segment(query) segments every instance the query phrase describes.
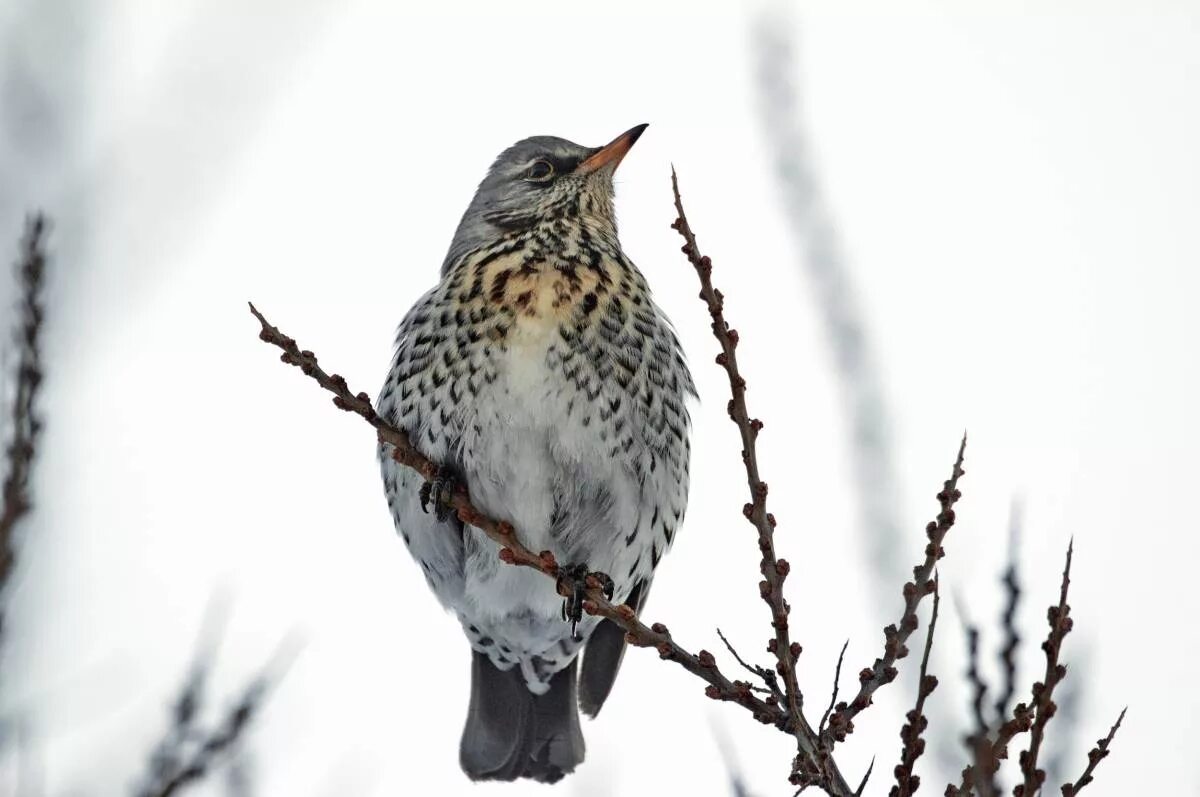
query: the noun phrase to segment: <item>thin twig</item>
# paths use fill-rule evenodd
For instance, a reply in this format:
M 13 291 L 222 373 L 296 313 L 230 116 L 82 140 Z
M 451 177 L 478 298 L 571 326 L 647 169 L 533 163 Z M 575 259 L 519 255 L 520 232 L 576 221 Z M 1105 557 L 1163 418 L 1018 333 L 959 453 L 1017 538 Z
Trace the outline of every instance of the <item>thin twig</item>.
M 818 730 L 818 734 L 823 733 L 829 716 L 833 709 L 840 691 L 840 676 L 845 654 L 848 648 L 849 639 L 847 639 L 841 649 L 835 670 L 834 682 L 830 701 L 819 723 Z
M 914 708 L 906 714 L 907 723 L 902 727 L 900 734 L 903 744 L 900 764 L 895 768 L 896 785 L 889 791 L 889 797 L 910 797 L 920 788 L 920 777 L 912 772 L 917 760 L 924 752 L 925 740 L 920 736 L 929 725 L 924 712 L 925 701 L 939 685 L 936 676 L 927 674 L 940 603 L 939 579 L 935 571 L 935 587 L 931 615 L 919 672 L 917 700 Z
M 1122 723 L 1128 708 L 1124 708 L 1105 738 L 1099 740 L 1094 748 L 1088 752 L 1088 764 L 1081 776 L 1073 783 L 1064 783 L 1061 789 L 1062 797 L 1073 797 L 1094 780 L 1093 774 L 1100 761 L 1109 755 L 1109 747 Z
M 754 687 L 755 691 L 765 692 L 782 701 L 783 696 L 778 687 L 778 682 L 775 672 L 766 668 L 756 665 L 751 665 L 744 660 L 732 645 L 719 627 L 717 633 L 729 652 L 742 667 L 762 680 L 766 683 L 767 687 Z
M 866 786 L 873 771 L 876 759 L 873 756 L 868 768 L 854 793 L 855 797 L 862 797 Z
M 8 423 L 10 437 L 5 452 L 6 468 L 0 513 L 0 591 L 7 584 L 15 558 L 15 528 L 33 507 L 29 487 L 42 425 L 38 412 L 38 398 L 43 377 L 41 361 L 41 336 L 44 313 L 42 295 L 46 265 L 45 240 L 50 225 L 41 213 L 27 218 L 16 268 L 20 294 L 19 305 L 19 320 L 15 333 L 15 342 L 19 350 L 14 393 L 9 411 Z M 0 631 L 3 625 L 3 607 L 0 603 Z

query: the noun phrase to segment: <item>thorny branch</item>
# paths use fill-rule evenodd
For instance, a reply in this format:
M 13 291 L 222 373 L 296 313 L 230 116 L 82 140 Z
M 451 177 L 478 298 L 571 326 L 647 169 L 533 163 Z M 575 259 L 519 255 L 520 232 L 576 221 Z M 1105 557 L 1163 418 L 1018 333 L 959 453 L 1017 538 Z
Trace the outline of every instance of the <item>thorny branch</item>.
M 20 295 L 19 306 L 20 317 L 14 338 L 19 351 L 14 392 L 7 421 L 10 438 L 5 452 L 6 474 L 3 486 L 3 506 L 0 512 L 0 590 L 7 583 L 15 558 L 14 529 L 32 507 L 29 484 L 42 424 L 37 411 L 37 400 L 43 376 L 40 351 L 40 338 L 44 316 L 42 293 L 46 265 L 45 240 L 50 225 L 43 215 L 36 214 L 27 219 L 16 269 Z M 3 614 L 0 608 L 0 630 L 3 624 Z

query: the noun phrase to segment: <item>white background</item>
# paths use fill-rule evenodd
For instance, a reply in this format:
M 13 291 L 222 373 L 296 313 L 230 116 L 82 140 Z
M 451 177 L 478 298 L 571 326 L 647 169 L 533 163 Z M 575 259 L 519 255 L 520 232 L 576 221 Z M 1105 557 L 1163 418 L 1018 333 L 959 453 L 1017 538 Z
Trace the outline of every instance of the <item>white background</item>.
M 766 421 L 760 449 L 782 552 L 793 564 L 790 594 L 810 711 L 826 702 L 836 652 L 848 636 L 846 689 L 882 646 L 881 626 L 899 616 L 899 582 L 885 606 L 865 564 L 843 405 L 813 293 L 781 207 L 756 103 L 753 8 L 703 3 L 65 2 L 0 4 L 7 81 L 27 80 L 43 93 L 4 104 L 0 231 L 14 241 L 24 206 L 39 204 L 56 217 L 45 444 L 37 486 L 38 506 L 10 593 L 0 710 L 22 740 L 0 764 L 0 793 L 24 778 L 45 795 L 125 794 L 141 770 L 193 651 L 207 606 L 228 607 L 217 675 L 218 695 L 231 695 L 288 639 L 301 649 L 253 734 L 251 766 L 260 795 L 545 794 L 534 784 L 472 786 L 456 766 L 470 659 L 456 622 L 440 610 L 394 535 L 378 481 L 372 433 L 257 341 L 248 299 L 358 389 L 374 393 L 386 373 L 394 324 L 434 279 L 458 218 L 493 156 L 517 138 L 550 133 L 595 146 L 640 121 L 652 124 L 617 174 L 622 240 L 680 330 L 700 388 L 689 518 L 661 569 L 645 619 L 665 622 L 684 645 L 718 651 L 717 625 L 749 656 L 766 662 L 767 612 L 757 597 L 756 544 L 740 513 L 745 488 L 706 315 L 673 230 L 668 166 L 678 167 L 689 214 L 739 332 L 752 412 Z M 1069 537 L 1076 545 L 1068 676 L 1084 687 L 1069 775 L 1126 703 L 1130 714 L 1090 794 L 1197 793 L 1195 522 L 1200 262 L 1200 11 L 1195 3 L 911 3 L 810 3 L 792 15 L 807 131 L 892 406 L 905 566 L 916 562 L 962 429 L 970 429 L 965 495 L 944 563 L 937 711 L 964 716 L 958 604 L 983 627 L 990 662 L 1011 500 L 1023 504 L 1025 686 L 1043 666 L 1038 647 Z M 787 795 L 788 739 L 702 697 L 702 684 L 645 651 L 631 651 L 615 694 L 598 720 L 585 725 L 589 758 L 557 791 L 574 795 L 728 793 L 717 737 L 726 735 L 754 793 Z M 886 794 L 915 659 L 838 755 L 848 774 L 879 757 L 869 794 Z M 932 794 L 944 788 L 932 749 L 920 766 Z

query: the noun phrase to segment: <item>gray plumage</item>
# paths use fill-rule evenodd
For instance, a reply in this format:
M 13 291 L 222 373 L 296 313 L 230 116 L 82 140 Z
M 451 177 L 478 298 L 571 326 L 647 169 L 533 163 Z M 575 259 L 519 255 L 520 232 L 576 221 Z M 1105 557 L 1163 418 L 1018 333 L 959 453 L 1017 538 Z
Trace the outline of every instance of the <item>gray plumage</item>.
M 602 148 L 586 148 L 552 136 L 525 139 L 499 155 L 463 217 L 434 288 L 420 299 L 401 322 L 392 366 L 379 398 L 380 415 L 404 429 L 421 452 L 459 477 L 482 512 L 513 524 L 529 550 L 551 550 L 560 564 L 583 564 L 614 579 L 614 600 L 641 609 L 656 567 L 683 518 L 688 488 L 689 420 L 684 401 L 695 391 L 676 336 L 651 296 L 644 277 L 620 249 L 613 210 L 612 171 L 643 129 L 641 125 Z M 471 703 L 459 753 L 463 769 L 472 779 L 558 779 L 582 761 L 584 746 L 575 704 L 595 716 L 611 689 L 626 644 L 620 628 L 585 615 L 575 638 L 561 616 L 561 600 L 544 576 L 499 562 L 497 546 L 477 529 L 425 512 L 420 500 L 421 478 L 393 462 L 381 447 L 382 476 L 396 526 L 440 602 L 458 615 L 473 650 Z

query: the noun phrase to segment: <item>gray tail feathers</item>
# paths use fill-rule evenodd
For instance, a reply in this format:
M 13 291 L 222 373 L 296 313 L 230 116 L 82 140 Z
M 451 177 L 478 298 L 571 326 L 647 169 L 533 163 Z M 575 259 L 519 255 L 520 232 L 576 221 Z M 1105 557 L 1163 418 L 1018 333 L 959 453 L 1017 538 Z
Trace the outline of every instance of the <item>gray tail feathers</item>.
M 572 771 L 583 760 L 585 747 L 579 720 L 576 689 L 576 665 L 574 661 L 551 678 L 549 691 L 538 696 L 528 690 L 518 667 L 505 672 L 496 668 L 487 655 L 473 651 L 471 696 L 467 718 L 460 745 L 460 765 L 471 780 L 493 780 L 510 781 L 520 778 L 529 778 L 540 782 L 553 783 Z
M 602 620 L 590 636 L 583 652 L 579 689 L 580 694 L 579 701 L 581 710 L 590 717 L 596 717 L 612 689 L 626 648 L 625 631 L 609 620 Z M 649 589 L 649 581 L 641 581 L 634 587 L 625 603 L 639 614 L 644 603 Z

